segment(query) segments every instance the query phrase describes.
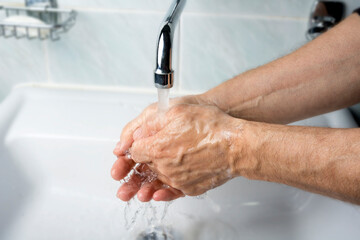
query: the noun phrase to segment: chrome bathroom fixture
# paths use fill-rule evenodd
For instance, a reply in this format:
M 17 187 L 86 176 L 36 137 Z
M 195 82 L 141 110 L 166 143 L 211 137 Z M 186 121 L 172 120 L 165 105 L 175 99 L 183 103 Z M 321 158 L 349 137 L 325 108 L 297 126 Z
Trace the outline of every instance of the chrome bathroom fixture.
M 58 4 L 56 0 L 25 0 L 25 6 L 28 7 L 39 7 L 54 8 L 58 8 Z M 58 14 L 39 15 L 39 14 L 32 12 L 28 12 L 28 15 L 39 19 L 45 22 L 57 23 L 58 21 Z
M 314 39 L 320 35 L 333 27 L 343 19 L 345 14 L 345 3 L 338 1 L 315 1 L 313 6 L 311 12 L 309 23 L 309 28 L 307 34 L 307 38 L 310 40 Z
M 173 39 L 176 27 L 179 21 L 181 14 L 186 3 L 186 0 L 174 0 L 161 25 L 158 40 L 157 47 L 156 68 L 154 73 L 155 75 L 155 87 L 162 89 L 168 89 L 173 87 L 174 77 L 174 72 L 172 68 L 173 43 Z
M 54 8 L 58 8 L 58 5 L 56 0 L 25 0 L 25 4 L 27 7 L 36 6 L 49 7 Z
M 56 0 L 25 0 L 25 7 L 20 7 L 0 6 L 0 37 L 9 38 L 14 37 L 18 39 L 24 38 L 31 39 L 38 39 L 42 40 L 49 39 L 54 41 L 60 39 L 60 34 L 67 32 L 76 22 L 77 13 L 73 10 L 67 10 L 59 9 Z

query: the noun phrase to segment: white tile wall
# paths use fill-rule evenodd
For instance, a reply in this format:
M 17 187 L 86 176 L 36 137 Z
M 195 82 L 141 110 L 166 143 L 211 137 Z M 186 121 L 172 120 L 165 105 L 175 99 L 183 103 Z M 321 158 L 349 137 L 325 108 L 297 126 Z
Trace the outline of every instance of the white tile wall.
M 22 41 L 14 39 L 9 39 L 5 40 L 0 38 L 0 101 L 8 94 L 13 86 L 19 83 L 28 82 L 45 82 L 47 78 L 45 58 L 44 57 L 44 47 L 42 42 L 34 41 Z
M 235 0 L 187 0 L 187 4 L 185 12 L 198 12 L 224 14 L 244 14 L 277 16 L 302 17 L 309 15 L 309 9 L 314 0 Z M 96 9 L 120 9 L 146 11 L 166 11 L 172 0 L 89 0 L 85 1 L 81 0 L 58 0 L 60 6 L 65 7 Z M 19 0 L 7 0 L 4 2 L 19 2 Z
M 12 85 L 22 82 L 40 82 L 117 86 L 152 88 L 156 36 L 160 21 L 172 0 L 58 0 L 60 6 L 75 9 L 79 12 L 78 20 L 74 28 L 57 42 L 43 42 L 0 38 L 0 102 L 9 91 Z M 313 0 L 188 0 L 187 4 L 176 39 L 179 47 L 175 51 L 176 88 L 181 91 L 204 91 L 250 68 L 260 65 L 287 53 L 304 43 L 307 19 Z M 23 0 L 0 0 L 0 4 L 22 4 Z
M 140 13 L 116 12 L 107 13 L 101 12 L 89 12 L 83 11 L 79 13 L 79 18 L 75 27 L 58 42 L 48 42 L 50 69 L 52 80 L 57 83 L 77 83 L 97 85 L 122 85 L 134 87 L 153 87 L 152 81 L 153 77 L 152 72 L 155 67 L 155 45 L 158 26 L 162 18 L 162 14 L 150 13 L 138 14 Z
M 190 90 L 206 90 L 249 69 L 253 68 L 273 60 L 303 44 L 305 40 L 306 22 L 295 20 L 276 18 L 266 18 L 262 19 L 254 18 L 233 17 L 221 16 L 204 16 L 185 14 L 181 26 L 181 53 L 180 68 L 181 79 L 180 86 L 185 89 Z

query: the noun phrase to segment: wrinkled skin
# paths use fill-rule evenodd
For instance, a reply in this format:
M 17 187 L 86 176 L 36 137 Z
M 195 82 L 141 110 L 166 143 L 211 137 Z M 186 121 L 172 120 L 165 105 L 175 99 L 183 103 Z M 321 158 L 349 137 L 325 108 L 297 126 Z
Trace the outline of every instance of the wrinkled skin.
M 125 178 L 134 167 L 135 163 L 133 160 L 126 157 L 127 152 L 134 142 L 134 137 L 140 138 L 133 133 L 142 126 L 148 124 L 156 119 L 158 115 L 156 102 L 148 107 L 135 119 L 125 126 L 122 132 L 121 139 L 114 150 L 114 154 L 118 157 L 111 170 L 112 177 L 116 180 L 121 180 Z M 169 201 L 184 196 L 182 192 L 176 189 L 164 185 L 164 183 L 158 179 L 150 183 L 143 183 L 141 179 L 137 176 L 132 176 L 128 183 L 124 183 L 119 189 L 117 195 L 122 201 L 128 201 L 137 194 L 139 200 L 145 202 L 149 201 L 153 199 L 157 201 Z M 187 96 L 185 97 L 178 98 L 170 100 L 170 107 L 179 104 L 200 104 L 200 96 Z M 143 132 L 142 137 L 146 137 Z M 151 132 L 146 134 L 150 136 Z M 152 134 L 156 134 L 155 130 Z
M 198 101 L 188 98 L 172 101 L 170 110 L 164 115 L 159 115 L 156 111 L 156 105 L 149 106 L 140 116 L 125 127 L 120 142 L 114 152 L 119 157 L 112 168 L 112 175 L 114 179 L 119 180 L 125 177 L 134 166 L 135 162 L 146 164 L 158 174 L 158 179 L 150 183 L 143 183 L 139 176 L 132 176 L 129 182 L 119 188 L 118 197 L 124 201 L 128 201 L 137 193 L 139 200 L 146 201 L 153 199 L 159 201 L 169 201 L 187 195 L 193 196 L 200 195 L 207 191 L 224 183 L 232 178 L 231 161 L 236 154 L 233 142 L 239 132 L 233 129 L 239 129 L 239 122 L 234 123 L 234 119 L 215 107 L 198 105 Z M 135 161 L 127 159 L 124 155 L 131 146 L 131 156 Z M 173 187 L 163 186 L 168 185 Z
M 200 195 L 211 189 L 223 184 L 232 178 L 235 164 L 238 159 L 240 149 L 237 145 L 241 135 L 241 123 L 223 112 L 214 106 L 204 106 L 196 105 L 182 104 L 173 106 L 164 116 L 160 116 L 154 121 L 150 121 L 140 127 L 133 135 L 136 135 L 130 151 L 134 160 L 139 163 L 146 164 L 157 173 L 160 180 L 185 194 L 189 196 L 195 196 Z

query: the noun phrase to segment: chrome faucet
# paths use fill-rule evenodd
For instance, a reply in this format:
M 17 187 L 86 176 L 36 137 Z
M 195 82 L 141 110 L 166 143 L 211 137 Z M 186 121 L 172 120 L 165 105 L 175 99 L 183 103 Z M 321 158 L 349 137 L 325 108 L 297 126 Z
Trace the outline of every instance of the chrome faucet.
M 58 6 L 57 1 L 55 0 L 25 0 L 25 5 L 28 6 L 43 6 L 43 7 L 45 6 L 53 8 L 57 8 Z
M 336 1 L 330 0 L 332 1 L 324 0 L 322 1 L 316 0 L 313 5 L 312 8 L 309 23 L 309 28 L 307 32 L 307 36 L 308 40 L 312 40 L 333 27 L 337 24 L 343 19 L 345 11 L 345 4 L 340 1 Z
M 172 68 L 172 61 L 173 39 L 175 30 L 180 18 L 181 14 L 186 3 L 186 0 L 174 0 L 161 25 L 160 31 L 158 39 L 157 49 L 156 68 L 154 73 L 155 77 L 155 87 L 163 89 L 168 89 L 173 87 L 174 79 L 174 72 Z

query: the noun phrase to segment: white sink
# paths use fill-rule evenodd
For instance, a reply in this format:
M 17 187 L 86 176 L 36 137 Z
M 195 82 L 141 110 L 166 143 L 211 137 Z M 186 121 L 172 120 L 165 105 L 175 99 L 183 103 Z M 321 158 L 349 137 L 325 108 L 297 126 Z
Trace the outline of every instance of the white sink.
M 111 179 L 109 171 L 115 159 L 112 150 L 124 125 L 138 114 L 147 105 L 156 100 L 155 94 L 141 94 L 120 92 L 65 90 L 29 87 L 15 89 L 0 107 L 0 239 L 45 239 L 136 239 L 137 235 L 149 226 L 146 220 L 152 212 L 142 213 L 148 205 L 135 202 L 129 206 L 117 199 L 115 194 L 119 184 Z M 360 239 L 360 212 L 359 207 L 282 185 L 238 178 L 217 189 L 210 191 L 206 199 L 186 198 L 178 200 L 171 204 L 162 224 L 171 226 L 179 239 L 293 239 L 327 239 Z M 299 123 L 305 125 L 340 127 L 352 127 L 356 126 L 346 109 L 307 120 Z M 126 219 L 131 220 L 140 205 L 140 212 L 130 230 L 126 228 Z M 157 210 L 161 210 L 163 203 L 154 203 Z

